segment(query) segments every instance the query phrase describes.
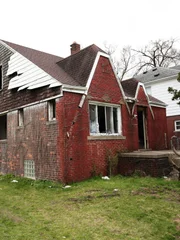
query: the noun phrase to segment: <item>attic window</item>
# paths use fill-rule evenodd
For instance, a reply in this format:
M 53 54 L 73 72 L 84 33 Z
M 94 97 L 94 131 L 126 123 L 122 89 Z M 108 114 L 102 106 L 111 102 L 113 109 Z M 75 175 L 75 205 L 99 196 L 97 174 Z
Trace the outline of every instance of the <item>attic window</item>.
M 152 71 L 156 71 L 157 69 L 158 68 L 154 68 L 153 70 L 152 68 Z
M 0 91 L 2 89 L 3 85 L 3 79 L 2 68 L 2 64 L 0 67 Z
M 158 73 L 153 76 L 156 77 L 160 75 L 159 73 Z

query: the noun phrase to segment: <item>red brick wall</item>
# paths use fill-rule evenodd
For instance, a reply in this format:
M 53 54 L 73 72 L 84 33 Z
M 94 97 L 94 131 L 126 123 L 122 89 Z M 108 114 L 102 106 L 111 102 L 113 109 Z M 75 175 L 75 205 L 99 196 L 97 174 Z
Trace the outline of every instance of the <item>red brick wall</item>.
M 100 58 L 96 69 L 86 98 L 82 108 L 78 107 L 81 99 L 81 95 L 73 93 L 69 93 L 65 92 L 63 98 L 60 99 L 57 108 L 59 127 L 58 145 L 60 158 L 60 172 L 59 179 L 65 182 L 78 181 L 88 178 L 94 174 L 99 174 L 106 175 L 108 171 L 107 160 L 108 153 L 115 155 L 117 151 L 134 150 L 138 150 L 138 134 L 137 119 L 130 115 L 129 114 L 123 99 L 122 94 L 108 59 L 101 57 Z M 100 139 L 102 138 L 96 139 L 90 137 L 89 122 L 89 114 L 88 105 L 89 101 L 106 102 L 106 103 L 119 104 L 121 107 L 123 135 L 126 139 Z M 147 107 L 147 123 L 150 147 L 154 149 L 156 144 L 155 141 L 158 136 L 154 137 L 153 133 L 155 128 L 158 129 L 162 128 L 158 134 L 161 138 L 162 142 L 158 143 L 162 147 L 164 139 L 163 139 L 162 134 L 165 130 L 164 117 L 165 110 L 159 108 L 154 110 L 155 120 L 152 119 L 152 115 L 149 108 L 146 96 L 142 87 L 140 87 L 138 95 L 138 105 L 145 106 Z M 134 114 L 137 114 L 137 105 L 136 105 Z
M 166 108 L 152 107 L 152 109 L 154 116 L 154 120 L 151 113 L 149 109 L 148 114 L 148 131 L 149 141 L 149 145 L 151 149 L 156 150 L 166 149 L 167 147 L 167 131 L 166 112 Z
M 90 136 L 89 127 L 89 108 L 88 104 L 89 100 L 93 101 L 104 102 L 115 104 L 121 104 L 123 117 L 122 121 L 123 129 L 123 135 L 127 133 L 124 127 L 128 122 L 128 113 L 118 84 L 108 59 L 100 56 L 99 62 L 95 71 L 86 99 L 82 108 L 78 107 L 82 95 L 65 92 L 63 97 L 59 102 L 57 109 L 59 109 L 58 115 L 59 127 L 59 135 L 58 142 L 61 162 L 60 173 L 60 179 L 66 181 L 79 181 L 88 178 L 94 174 L 107 174 L 107 152 L 111 150 L 114 154 L 117 150 L 121 150 L 127 149 L 127 141 L 123 139 L 93 140 L 89 140 L 87 136 Z
M 138 100 L 137 105 L 144 106 L 148 106 L 149 105 L 148 102 L 147 97 L 142 86 L 140 86 L 138 90 L 137 100 L 137 102 Z

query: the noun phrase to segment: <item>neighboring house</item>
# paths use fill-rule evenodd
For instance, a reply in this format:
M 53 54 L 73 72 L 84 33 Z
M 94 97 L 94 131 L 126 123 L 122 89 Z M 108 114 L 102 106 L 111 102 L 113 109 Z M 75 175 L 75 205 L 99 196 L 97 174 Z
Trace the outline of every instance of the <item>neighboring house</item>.
M 122 85 L 117 78 L 109 57 L 106 53 L 94 44 L 80 51 L 80 45 L 76 43 L 71 44 L 71 55 L 65 59 L 52 55 L 4 41 L 0 41 L 0 69 L 1 73 L 0 84 L 1 89 L 0 94 L 0 168 L 1 174 L 10 173 L 36 179 L 44 179 L 57 180 L 65 182 L 78 181 L 88 178 L 95 174 L 107 174 L 108 158 L 117 152 L 138 150 L 139 148 L 166 149 L 166 142 L 165 135 L 167 131 L 166 127 L 165 104 L 148 96 L 143 85 L 136 80 L 125 81 Z
M 168 139 L 168 144 L 170 148 L 170 140 L 173 135 L 180 137 L 180 105 L 177 104 L 178 101 L 172 101 L 172 97 L 173 95 L 168 92 L 168 87 L 172 87 L 179 90 L 180 88 L 180 84 L 177 80 L 178 73 L 180 72 L 180 66 L 174 66 L 176 67 L 168 68 L 159 67 L 146 71 L 139 75 L 135 76 L 137 79 L 143 82 L 148 93 L 159 99 L 165 103 L 167 104 L 167 111 L 166 113 L 167 117 Z

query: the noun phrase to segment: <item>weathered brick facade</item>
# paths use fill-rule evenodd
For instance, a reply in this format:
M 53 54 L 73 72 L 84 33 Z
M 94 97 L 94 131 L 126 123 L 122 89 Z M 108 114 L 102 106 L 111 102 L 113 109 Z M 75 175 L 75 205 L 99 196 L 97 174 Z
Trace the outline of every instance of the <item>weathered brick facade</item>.
M 0 45 L 0 61 L 3 67 L 3 89 L 0 93 L 0 114 L 7 113 L 7 139 L 0 141 L 0 173 L 11 173 L 24 176 L 24 160 L 33 160 L 35 165 L 35 179 L 44 179 L 57 180 L 65 182 L 79 181 L 90 177 L 95 174 L 107 174 L 108 169 L 107 164 L 108 153 L 116 154 L 117 152 L 137 150 L 139 148 L 138 139 L 138 119 L 134 115 L 137 115 L 138 106 L 146 108 L 147 132 L 147 136 L 148 148 L 157 149 L 162 149 L 166 147 L 164 136 L 166 132 L 165 108 L 150 107 L 143 89 L 144 88 L 140 88 L 134 110 L 133 116 L 129 113 L 120 85 L 119 85 L 108 58 L 101 56 L 96 67 L 95 71 L 82 107 L 78 107 L 82 99 L 82 94 L 73 92 L 64 92 L 60 97 L 61 91 L 60 87 L 50 89 L 45 87 L 34 90 L 23 90 L 19 92 L 16 89 L 12 90 L 8 90 L 8 85 L 10 77 L 6 76 L 8 66 L 8 62 L 12 52 L 6 48 Z M 114 104 L 120 107 L 120 118 L 122 122 L 122 135 L 104 135 L 94 136 L 90 135 L 89 118 L 89 101 L 103 103 Z M 48 100 L 53 97 L 56 98 L 56 120 L 48 121 Z M 23 107 L 24 118 L 24 122 L 23 126 L 18 126 L 18 109 Z M 154 114 L 153 118 L 152 110 Z

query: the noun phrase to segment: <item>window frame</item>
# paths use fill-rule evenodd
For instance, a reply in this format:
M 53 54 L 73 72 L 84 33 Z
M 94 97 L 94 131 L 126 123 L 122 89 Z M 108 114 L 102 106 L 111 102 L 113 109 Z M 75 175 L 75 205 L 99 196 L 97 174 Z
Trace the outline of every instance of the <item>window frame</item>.
M 0 64 L 0 92 L 3 88 L 3 71 L 2 64 Z
M 24 125 L 24 109 L 22 108 L 20 109 L 18 109 L 18 127 L 23 127 Z
M 174 128 L 175 128 L 175 132 L 179 132 L 180 131 L 180 120 L 176 120 L 176 121 L 174 121 Z M 177 128 L 177 125 L 179 125 L 179 128 Z M 178 123 L 178 124 L 177 124 Z
M 118 136 L 122 135 L 122 124 L 121 109 L 121 105 L 108 103 L 98 102 L 93 101 L 89 101 L 89 128 L 90 136 Z M 105 132 L 99 132 L 99 124 L 98 111 L 98 107 L 104 107 L 104 116 Z M 91 105 L 95 106 L 95 121 L 94 125 L 95 127 L 95 132 L 92 131 L 92 126 L 91 115 L 90 111 Z M 113 110 L 116 109 L 117 124 L 118 125 L 114 126 L 114 117 Z M 109 115 L 110 117 L 108 121 L 107 109 L 110 109 L 110 111 L 108 110 L 110 115 Z M 113 132 L 113 131 L 116 127 L 117 128 L 117 132 Z M 110 126 L 111 132 L 109 132 L 107 131 Z
M 0 123 L 0 128 L 2 128 L 2 122 L 4 125 L 3 126 L 3 130 L 0 129 L 0 141 L 3 140 L 7 140 L 7 114 L 2 114 L 4 115 L 0 115 L 0 118 L 3 118 L 1 119 L 0 120 L 1 125 Z M 4 136 L 6 137 L 1 137 Z
M 55 121 L 56 119 L 56 99 L 51 99 L 53 100 L 49 100 L 48 103 L 48 121 Z

